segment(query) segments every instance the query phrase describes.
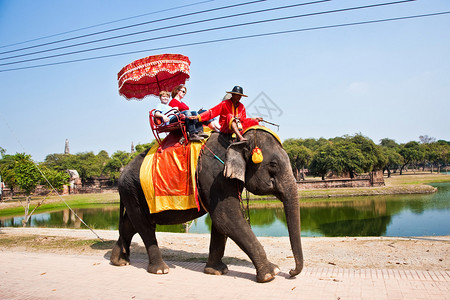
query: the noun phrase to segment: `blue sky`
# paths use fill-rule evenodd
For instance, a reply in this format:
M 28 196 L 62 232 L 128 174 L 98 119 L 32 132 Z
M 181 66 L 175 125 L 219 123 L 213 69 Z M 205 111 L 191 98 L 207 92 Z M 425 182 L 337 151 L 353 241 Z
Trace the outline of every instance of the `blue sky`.
M 122 67 L 139 58 L 160 53 L 182 53 L 191 59 L 191 77 L 187 84 L 188 92 L 184 99 L 192 109 L 211 108 L 235 85 L 241 85 L 248 96 L 243 102 L 251 115 L 259 114 L 280 126 L 278 133 L 282 140 L 289 138 L 329 138 L 360 133 L 378 143 L 380 139 L 388 137 L 400 143 L 417 140 L 421 134 L 450 141 L 449 101 L 450 95 L 450 14 L 424 18 L 306 31 L 182 47 L 173 46 L 217 39 L 322 26 L 450 11 L 450 2 L 446 0 L 417 0 L 411 2 L 380 7 L 314 16 L 179 36 L 81 54 L 12 65 L 0 66 L 1 70 L 96 56 L 168 47 L 164 50 L 150 51 L 101 59 L 0 73 L 0 146 L 10 154 L 26 151 L 37 161 L 43 161 L 47 154 L 63 152 L 65 139 L 69 140 L 71 153 L 106 150 L 110 155 L 117 150 L 130 150 L 130 145 L 149 142 L 153 139 L 148 122 L 148 112 L 158 100 L 152 96 L 140 101 L 127 101 L 117 93 L 117 74 Z M 191 12 L 241 3 L 245 1 L 198 0 L 182 1 L 99 1 L 0 0 L 0 52 L 146 21 L 167 18 L 161 22 L 99 36 L 104 37 L 221 16 L 304 2 L 308 1 L 266 1 L 190 17 Z M 385 0 L 333 0 L 323 3 L 163 30 L 147 34 L 48 53 L 53 54 L 96 46 L 260 20 L 389 2 Z M 148 15 L 22 44 L 8 45 L 143 14 Z M 43 54 L 8 60 L 2 58 L 27 51 L 0 55 L 0 64 L 22 59 L 37 58 Z M 175 19 L 175 15 L 186 15 Z M 54 46 L 71 44 L 66 42 Z M 43 47 L 32 50 L 48 49 Z

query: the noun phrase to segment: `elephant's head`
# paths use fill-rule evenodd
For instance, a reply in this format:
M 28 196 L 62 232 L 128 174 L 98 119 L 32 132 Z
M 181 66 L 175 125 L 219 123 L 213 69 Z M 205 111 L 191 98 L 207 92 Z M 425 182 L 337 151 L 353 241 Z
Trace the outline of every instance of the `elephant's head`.
M 264 195 L 271 194 L 276 196 L 283 204 L 287 222 L 291 246 L 296 264 L 296 268 L 290 271 L 290 275 L 294 276 L 300 273 L 303 267 L 303 258 L 300 234 L 300 213 L 297 187 L 288 156 L 283 148 L 279 139 L 275 134 L 263 128 L 251 129 L 243 134 L 248 141 L 244 143 L 231 144 L 227 150 L 224 173 L 224 177 L 237 179 L 243 182 L 247 190 L 256 195 Z M 260 148 L 262 155 L 262 161 L 260 162 L 252 158 L 255 147 Z

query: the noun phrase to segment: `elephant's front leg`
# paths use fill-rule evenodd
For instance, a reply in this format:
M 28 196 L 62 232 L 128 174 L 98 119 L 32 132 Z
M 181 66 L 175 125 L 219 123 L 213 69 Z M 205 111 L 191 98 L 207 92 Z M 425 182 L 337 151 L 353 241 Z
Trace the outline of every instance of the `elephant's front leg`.
M 227 273 L 228 271 L 227 265 L 223 263 L 222 259 L 224 255 L 225 245 L 226 245 L 227 237 L 223 234 L 219 232 L 213 224 L 211 230 L 211 236 L 208 261 L 205 267 L 204 272 L 208 274 L 217 275 L 222 275 Z
M 216 227 L 217 231 L 231 238 L 249 257 L 255 266 L 257 273 L 257 282 L 266 282 L 272 280 L 280 271 L 278 266 L 268 261 L 265 251 L 248 224 L 244 218 L 238 199 L 233 197 L 229 197 L 219 202 L 212 216 L 213 223 Z

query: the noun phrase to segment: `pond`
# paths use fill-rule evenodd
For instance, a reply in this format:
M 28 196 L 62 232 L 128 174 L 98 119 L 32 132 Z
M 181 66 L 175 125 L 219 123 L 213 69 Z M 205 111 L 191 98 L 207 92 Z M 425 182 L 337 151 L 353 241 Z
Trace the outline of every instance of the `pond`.
M 348 236 L 431 236 L 450 235 L 450 183 L 437 183 L 432 185 L 438 188 L 438 192 L 430 195 L 398 195 L 363 197 L 341 198 L 326 201 L 301 200 L 301 216 L 302 236 L 323 236 L 327 237 Z M 287 226 L 283 209 L 281 205 L 275 207 L 250 209 L 251 226 L 257 236 L 288 236 Z M 99 208 L 75 209 L 76 213 L 90 226 L 96 229 L 103 229 L 118 230 L 119 211 L 118 205 Z M 85 228 L 83 224 L 68 210 L 35 214 L 31 219 L 29 227 Z M 189 233 L 209 233 L 211 224 L 210 216 L 206 215 L 190 223 Z M 21 226 L 22 216 L 0 218 L 0 227 Z M 169 226 L 158 226 L 157 231 L 180 232 L 186 232 L 185 225 L 173 225 Z

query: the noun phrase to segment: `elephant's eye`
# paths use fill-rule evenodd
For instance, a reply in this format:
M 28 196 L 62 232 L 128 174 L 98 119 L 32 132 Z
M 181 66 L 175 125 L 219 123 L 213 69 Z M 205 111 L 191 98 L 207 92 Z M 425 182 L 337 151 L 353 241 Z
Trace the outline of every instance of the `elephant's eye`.
M 269 162 L 269 172 L 272 174 L 276 173 L 278 170 L 278 163 L 276 161 L 273 161 Z

